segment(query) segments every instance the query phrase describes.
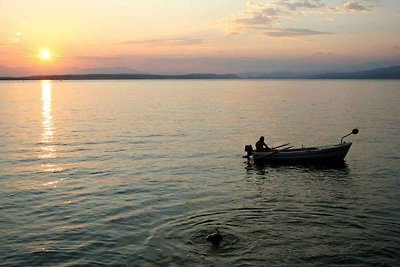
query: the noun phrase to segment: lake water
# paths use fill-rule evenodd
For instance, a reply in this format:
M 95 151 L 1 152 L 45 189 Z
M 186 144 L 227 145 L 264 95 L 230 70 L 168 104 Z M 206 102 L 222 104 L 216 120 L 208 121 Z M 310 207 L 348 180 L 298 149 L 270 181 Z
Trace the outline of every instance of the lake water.
M 77 265 L 186 266 L 400 266 L 400 81 L 310 81 L 306 80 L 280 81 L 190 81 L 64 81 L 0 82 L 0 266 L 73 266 Z M 341 137 L 357 127 L 361 132 L 346 139 L 353 142 L 344 166 L 336 168 L 305 166 L 253 166 L 242 159 L 244 144 L 253 144 L 264 134 L 268 145 L 277 145 L 289 142 L 297 147 L 340 143 Z M 219 247 L 212 246 L 204 238 L 217 227 L 224 237 Z

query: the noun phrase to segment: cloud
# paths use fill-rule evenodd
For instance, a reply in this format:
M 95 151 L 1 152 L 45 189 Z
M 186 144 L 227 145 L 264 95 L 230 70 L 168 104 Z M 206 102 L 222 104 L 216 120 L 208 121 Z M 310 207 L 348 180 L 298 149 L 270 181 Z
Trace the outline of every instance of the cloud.
M 326 6 L 319 0 L 298 0 L 294 1 L 290 0 L 273 0 L 266 2 L 247 2 L 247 9 L 240 15 L 229 18 L 222 21 L 223 27 L 228 28 L 232 32 L 237 32 L 244 29 L 267 30 L 272 30 L 272 32 L 265 33 L 266 35 L 273 36 L 278 36 L 288 35 L 292 36 L 305 35 L 305 31 L 302 33 L 295 31 L 291 33 L 285 30 L 279 31 L 274 30 L 279 27 L 282 21 L 287 20 L 294 20 L 296 16 L 301 16 L 300 12 L 295 11 L 298 9 L 319 9 Z M 308 35 L 318 33 L 315 31 L 309 30 Z
M 326 5 L 319 0 L 305 0 L 292 2 L 283 0 L 282 0 L 278 3 L 281 5 L 286 7 L 291 10 L 296 10 L 301 8 L 310 9 L 314 9 L 326 7 L 324 6 Z
M 354 2 L 348 2 L 344 4 L 343 8 L 344 10 L 352 12 L 353 11 L 358 12 L 362 12 L 370 10 L 365 6 L 361 5 L 360 3 Z
M 314 55 L 325 56 L 330 56 L 334 54 L 331 52 L 316 52 L 312 54 Z
M 259 13 L 253 12 L 255 13 L 251 14 L 248 16 L 236 19 L 234 22 L 244 25 L 259 25 L 272 24 L 273 20 L 274 22 L 273 16 L 268 16 L 261 13 Z
M 142 44 L 140 45 L 159 46 L 187 46 L 203 44 L 204 40 L 203 39 L 193 38 L 188 38 L 184 37 L 186 38 L 178 38 L 160 39 L 142 40 L 128 41 L 117 43 L 117 45 L 135 45 Z
M 299 0 L 295 1 L 285 0 L 273 0 L 275 1 L 270 1 L 265 3 L 253 2 L 249 2 L 248 1 L 247 6 L 251 8 L 265 9 L 277 7 L 281 7 L 286 8 L 291 10 L 295 10 L 305 8 L 307 9 L 320 8 L 324 7 L 326 5 L 320 0 Z
M 22 33 L 20 32 L 16 32 L 14 35 L 9 38 L 8 38 L 7 42 L 4 42 L 0 43 L 0 46 L 10 46 L 14 44 L 19 44 L 21 41 L 22 37 Z
M 328 1 L 316 0 L 272 0 L 264 2 L 248 2 L 245 10 L 242 14 L 220 20 L 218 24 L 224 29 L 228 29 L 228 33 L 235 32 L 240 32 L 247 29 L 264 29 L 268 28 L 273 32 L 265 34 L 269 36 L 296 36 L 322 34 L 327 34 L 327 33 L 310 30 L 300 31 L 296 30 L 292 32 L 284 30 L 275 32 L 274 29 L 278 27 L 284 22 L 286 23 L 294 20 L 299 17 L 314 15 L 324 17 L 328 20 L 334 20 L 328 16 L 333 13 L 337 14 L 342 13 L 364 13 L 376 11 L 380 8 L 379 4 L 379 0 L 345 0 L 343 4 L 338 6 L 328 6 Z
M 334 34 L 330 32 L 324 32 L 307 29 L 289 28 L 285 28 L 287 29 L 281 29 L 269 31 L 264 33 L 266 35 L 273 37 L 291 37 L 304 36 L 315 35 L 330 34 Z
M 125 57 L 125 55 L 117 55 L 115 56 L 74 56 L 73 58 L 80 60 L 95 61 L 100 61 L 113 60 L 117 60 L 124 59 Z
M 91 55 L 79 55 L 67 57 L 68 58 L 72 60 L 74 62 L 79 62 L 74 64 L 84 68 L 98 67 L 100 66 L 106 68 L 112 66 L 123 66 L 127 65 L 127 67 L 130 62 L 135 62 L 138 60 L 130 55 L 122 54 L 118 54 L 120 55 L 101 56 Z
M 327 12 L 336 13 L 363 13 L 372 12 L 378 10 L 380 7 L 376 1 L 360 0 L 347 0 L 342 6 L 338 7 L 333 7 L 327 8 Z M 371 4 L 371 3 L 375 3 L 376 4 Z
M 217 25 L 221 26 L 226 29 L 227 28 L 229 33 L 234 32 L 240 32 L 240 29 L 245 28 L 251 28 L 255 26 L 265 26 L 274 27 L 278 26 L 281 19 L 288 18 L 290 17 L 289 13 L 279 7 L 275 1 L 265 3 L 251 2 L 247 3 L 248 10 L 246 10 L 239 15 L 228 18 L 223 19 L 217 22 Z

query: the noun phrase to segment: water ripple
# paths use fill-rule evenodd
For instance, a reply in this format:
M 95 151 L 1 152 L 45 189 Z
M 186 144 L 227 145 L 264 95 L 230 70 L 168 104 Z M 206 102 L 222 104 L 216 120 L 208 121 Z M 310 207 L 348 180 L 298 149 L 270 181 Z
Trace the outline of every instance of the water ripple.
M 335 266 L 400 266 L 400 230 L 398 202 L 400 188 L 397 144 L 399 128 L 398 81 L 116 81 L 75 81 L 71 82 L 47 82 L 1 83 L 0 137 L 0 265 L 9 266 Z M 249 164 L 243 160 L 243 145 L 253 143 L 262 134 L 267 135 L 268 144 L 279 144 L 289 140 L 294 146 L 336 143 L 355 124 L 360 126 L 360 135 L 350 137 L 353 145 L 343 166 L 282 166 Z M 217 227 L 224 237 L 219 246 L 213 246 L 204 238 Z

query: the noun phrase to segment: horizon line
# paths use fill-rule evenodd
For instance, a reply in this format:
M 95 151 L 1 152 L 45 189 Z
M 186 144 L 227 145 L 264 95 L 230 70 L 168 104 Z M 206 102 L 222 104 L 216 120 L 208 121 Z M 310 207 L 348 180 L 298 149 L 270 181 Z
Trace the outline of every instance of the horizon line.
M 76 74 L 54 74 L 15 76 L 0 76 L 0 80 L 82 80 L 127 80 L 142 79 L 140 80 L 155 79 L 400 79 L 400 65 L 390 67 L 376 68 L 362 71 L 344 72 L 307 73 L 293 72 L 259 72 L 237 73 L 196 73 L 174 74 L 141 73 L 98 73 Z

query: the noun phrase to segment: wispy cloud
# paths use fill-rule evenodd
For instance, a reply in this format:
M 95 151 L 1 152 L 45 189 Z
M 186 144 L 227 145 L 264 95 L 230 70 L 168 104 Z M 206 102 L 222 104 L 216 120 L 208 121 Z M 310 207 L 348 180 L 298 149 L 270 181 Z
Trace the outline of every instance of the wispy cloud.
M 324 32 L 306 29 L 291 28 L 288 28 L 284 29 L 280 29 L 268 31 L 263 34 L 273 37 L 293 37 L 302 36 L 317 35 L 330 34 L 334 34 L 330 32 Z
M 325 56 L 330 56 L 334 54 L 331 52 L 316 52 L 312 54 L 314 55 Z
M 189 38 L 183 37 L 185 38 L 176 38 L 160 39 L 140 40 L 127 41 L 116 43 L 118 45 L 140 45 L 159 46 L 184 46 L 199 45 L 204 43 L 204 39 L 194 38 Z
M 10 46 L 14 44 L 19 44 L 21 41 L 22 37 L 22 33 L 20 32 L 16 32 L 16 33 L 12 35 L 14 36 L 9 37 L 7 41 L 5 42 L 0 43 L 0 46 Z
M 292 1 L 283 0 L 279 1 L 276 1 L 276 4 L 279 5 L 283 6 L 293 11 L 304 8 L 307 9 L 314 9 L 321 8 L 325 7 L 325 4 L 321 2 L 323 1 L 317 0 L 310 0 Z
M 118 60 L 123 59 L 127 56 L 123 55 L 117 55 L 115 56 L 74 56 L 73 58 L 80 60 L 95 61 L 99 61 L 114 60 Z
M 331 7 L 327 8 L 326 12 L 341 13 L 363 13 L 372 12 L 377 10 L 381 7 L 380 6 L 377 1 L 365 0 L 347 0 L 342 6 L 336 7 Z
M 272 0 L 264 2 L 248 2 L 245 10 L 241 14 L 220 20 L 217 24 L 221 25 L 222 28 L 229 29 L 228 33 L 237 32 L 242 32 L 249 29 L 264 29 L 269 28 L 271 32 L 264 33 L 269 36 L 297 36 L 321 34 L 328 34 L 328 33 L 310 29 L 283 29 L 279 31 L 274 31 L 284 22 L 289 23 L 300 17 L 313 15 L 318 16 L 322 16 L 329 20 L 333 20 L 329 16 L 330 14 L 362 13 L 372 12 L 380 9 L 379 0 L 346 0 L 342 5 L 336 6 L 332 6 L 328 5 L 328 1 L 316 0 Z

